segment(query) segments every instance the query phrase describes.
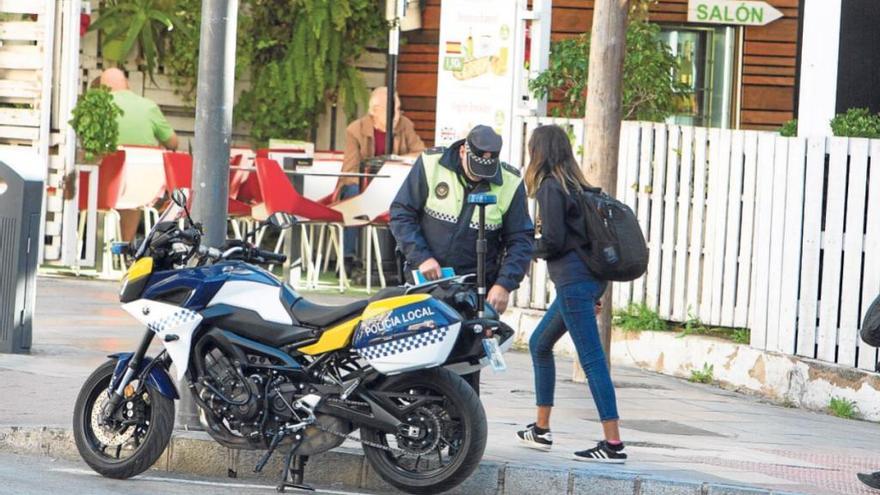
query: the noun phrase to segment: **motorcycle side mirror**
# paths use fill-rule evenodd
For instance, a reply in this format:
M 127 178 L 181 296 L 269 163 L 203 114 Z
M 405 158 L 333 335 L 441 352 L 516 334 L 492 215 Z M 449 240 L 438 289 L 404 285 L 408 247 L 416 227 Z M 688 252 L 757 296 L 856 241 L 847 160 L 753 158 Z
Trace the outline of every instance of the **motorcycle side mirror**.
M 285 212 L 277 212 L 268 217 L 267 224 L 279 229 L 286 229 L 291 227 L 295 224 L 295 220 L 293 216 Z
M 173 190 L 171 197 L 172 201 L 179 207 L 186 208 L 187 202 L 187 196 L 185 191 L 181 187 Z

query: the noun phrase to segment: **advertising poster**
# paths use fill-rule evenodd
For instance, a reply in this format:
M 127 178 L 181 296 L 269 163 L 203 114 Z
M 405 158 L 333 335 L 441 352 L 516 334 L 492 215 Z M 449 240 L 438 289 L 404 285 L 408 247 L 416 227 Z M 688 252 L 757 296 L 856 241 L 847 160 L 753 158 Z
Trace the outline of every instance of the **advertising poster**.
M 508 161 L 510 140 L 514 71 L 516 2 L 509 0 L 442 0 L 441 15 L 435 144 L 443 147 L 464 137 L 473 126 L 482 124 L 492 126 L 505 140 L 500 158 Z

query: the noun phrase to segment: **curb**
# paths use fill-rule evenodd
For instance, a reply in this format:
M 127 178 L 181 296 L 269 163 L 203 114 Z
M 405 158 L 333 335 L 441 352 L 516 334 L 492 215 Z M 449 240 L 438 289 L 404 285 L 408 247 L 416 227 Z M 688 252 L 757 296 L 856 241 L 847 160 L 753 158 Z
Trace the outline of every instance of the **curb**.
M 490 494 L 501 495 L 522 495 L 540 493 L 554 495 L 792 495 L 789 493 L 714 483 L 685 482 L 645 476 L 630 472 L 605 473 L 576 469 L 556 469 L 509 463 L 483 461 L 470 478 L 446 494 L 455 495 Z M 167 449 L 151 469 L 160 471 L 210 477 L 226 477 L 234 473 L 239 480 L 258 479 L 275 485 L 281 469 L 282 455 L 275 455 L 260 475 L 251 472 L 262 451 L 235 451 L 222 447 L 203 433 L 176 431 Z M 307 483 L 329 489 L 366 490 L 387 494 L 401 493 L 382 481 L 370 467 L 359 449 L 342 447 L 309 459 L 305 479 Z M 71 431 L 63 428 L 33 427 L 0 427 L 0 452 L 46 456 L 80 462 Z

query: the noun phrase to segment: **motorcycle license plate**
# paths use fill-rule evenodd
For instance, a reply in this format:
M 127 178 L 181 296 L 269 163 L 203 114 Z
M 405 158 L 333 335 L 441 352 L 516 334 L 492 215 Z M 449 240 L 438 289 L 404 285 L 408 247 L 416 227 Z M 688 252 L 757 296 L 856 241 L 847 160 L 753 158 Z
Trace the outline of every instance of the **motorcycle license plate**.
M 494 371 L 499 372 L 506 371 L 507 367 L 501 350 L 496 339 L 494 338 L 485 338 L 481 341 L 486 354 Z

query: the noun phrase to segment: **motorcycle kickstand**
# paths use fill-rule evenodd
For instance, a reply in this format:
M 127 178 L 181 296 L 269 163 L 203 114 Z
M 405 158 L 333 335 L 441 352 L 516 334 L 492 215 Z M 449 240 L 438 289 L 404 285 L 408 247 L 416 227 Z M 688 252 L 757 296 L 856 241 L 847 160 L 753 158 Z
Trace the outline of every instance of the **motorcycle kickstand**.
M 308 456 L 295 455 L 303 440 L 303 436 L 301 432 L 297 432 L 294 437 L 294 442 L 286 456 L 280 482 L 276 489 L 279 493 L 283 493 L 286 487 L 306 491 L 316 491 L 312 487 L 303 483 L 305 468 L 308 461 Z

